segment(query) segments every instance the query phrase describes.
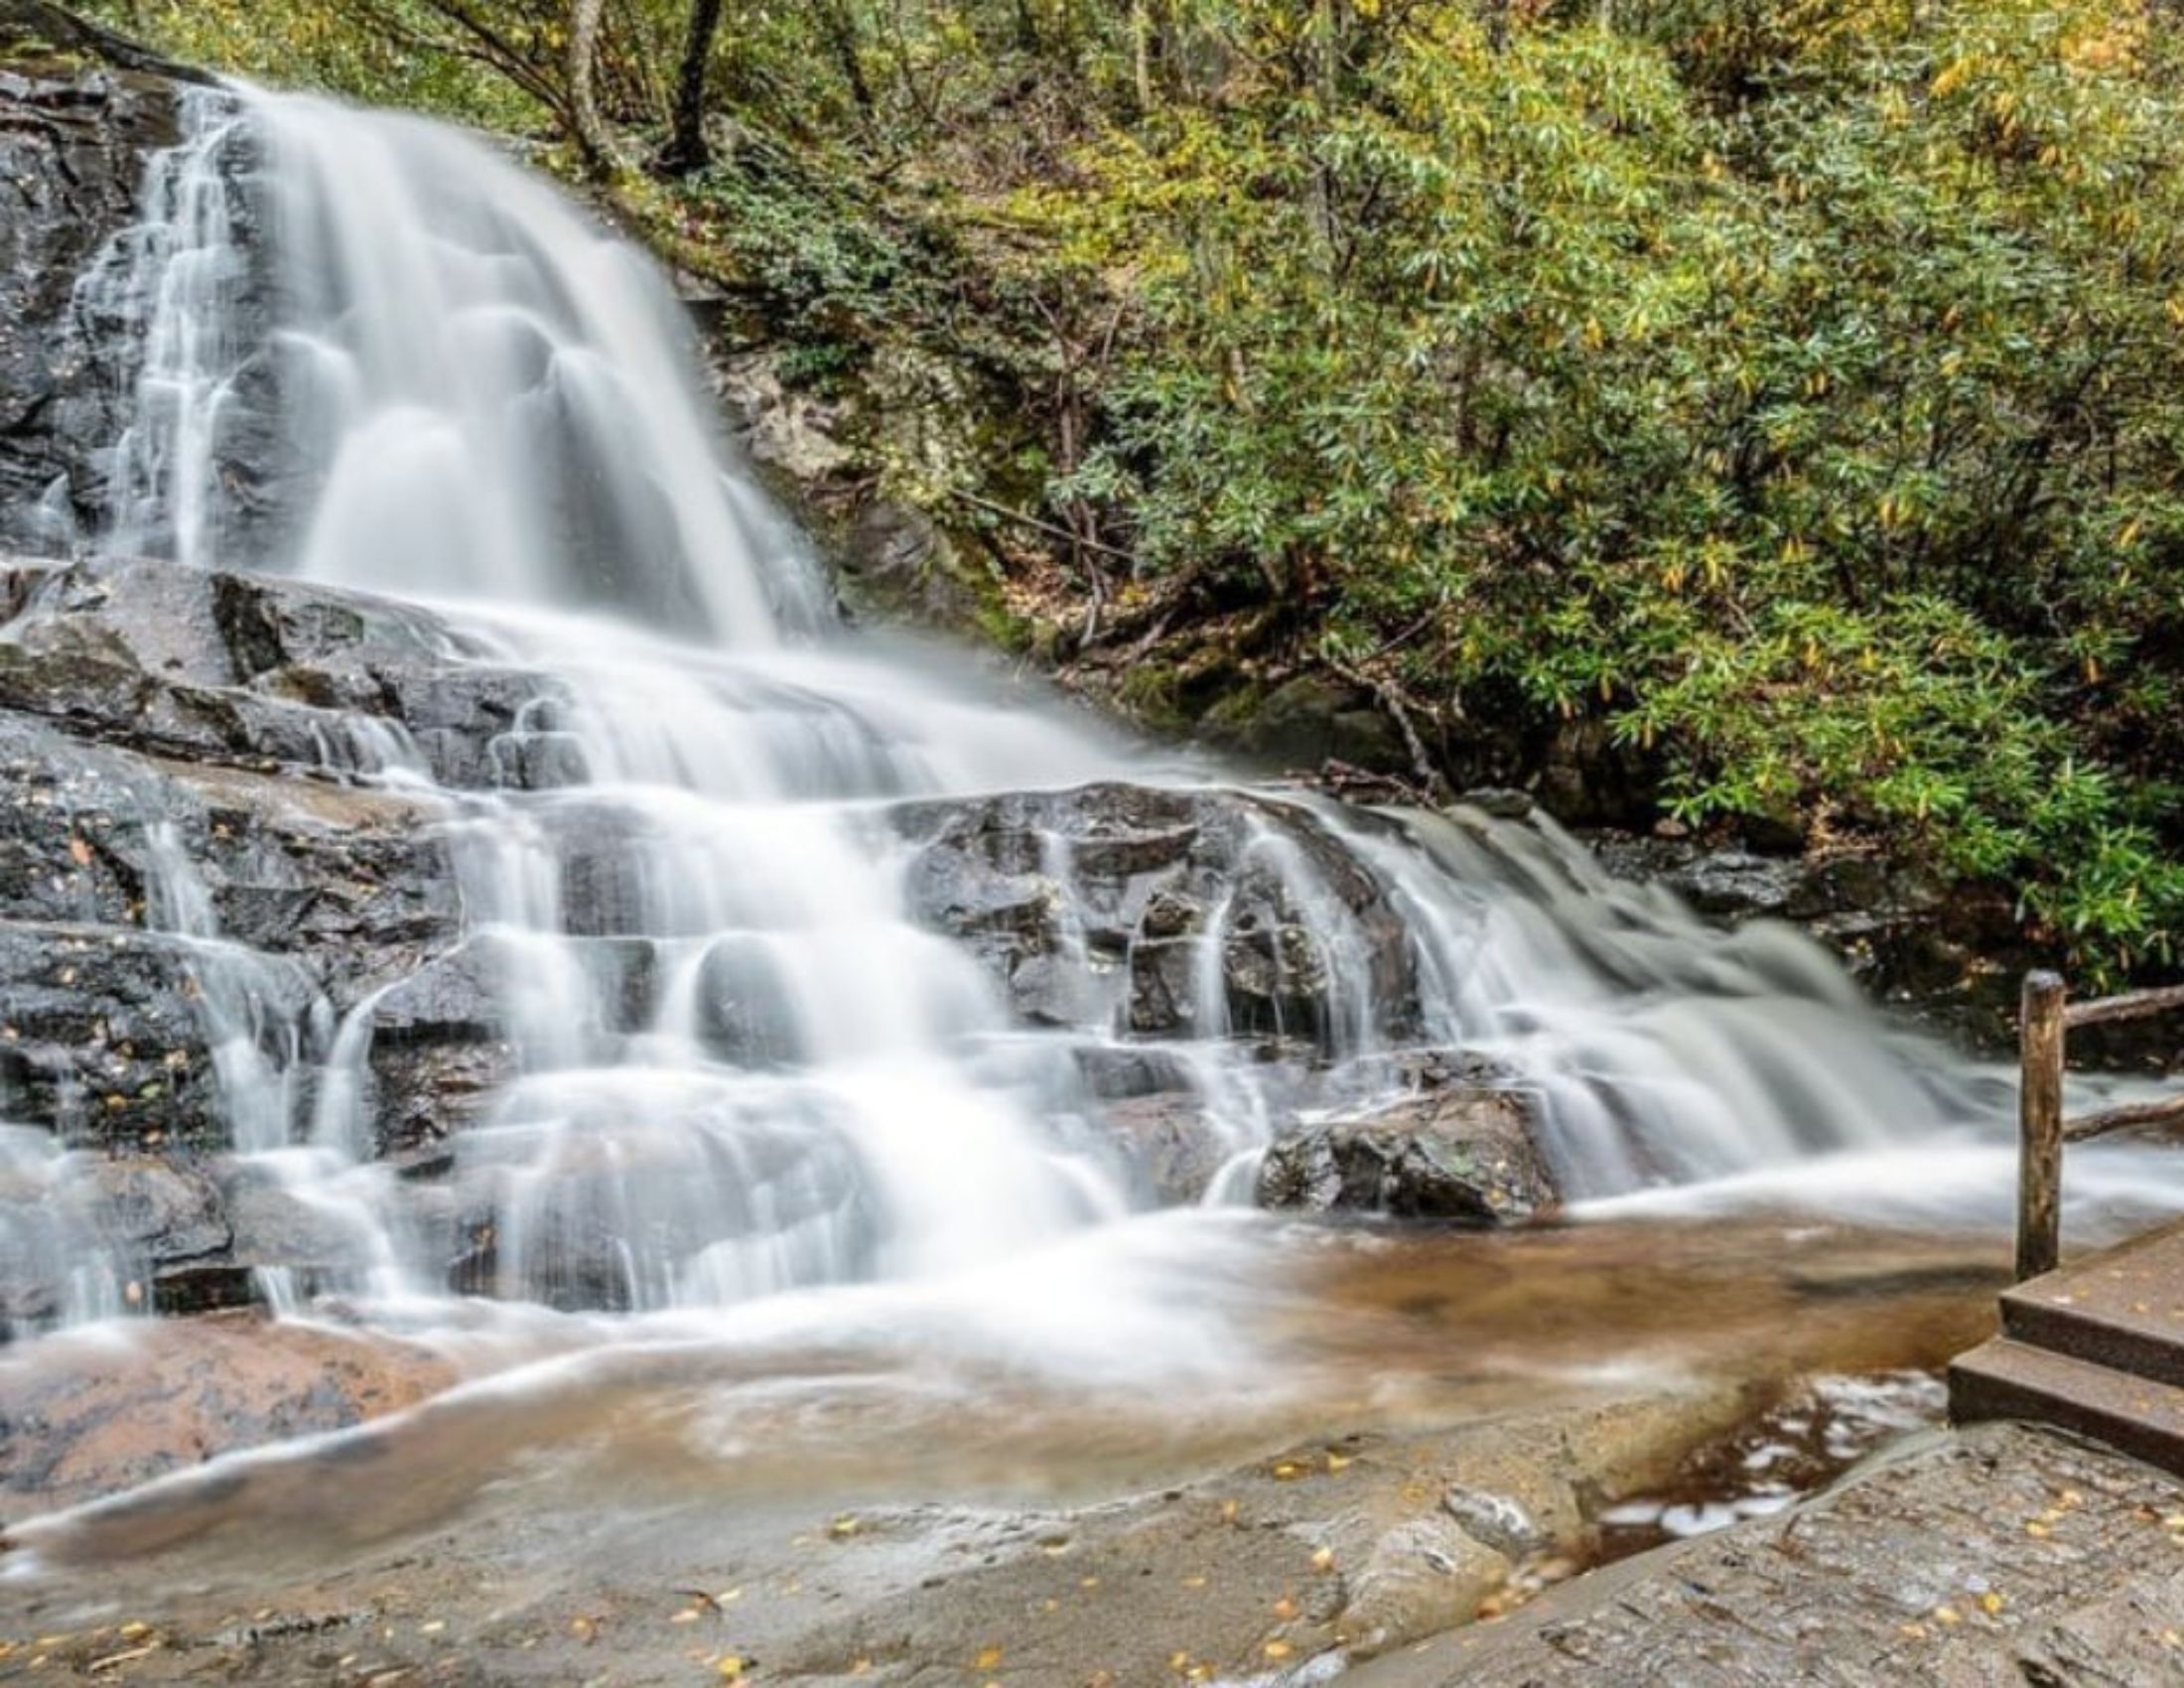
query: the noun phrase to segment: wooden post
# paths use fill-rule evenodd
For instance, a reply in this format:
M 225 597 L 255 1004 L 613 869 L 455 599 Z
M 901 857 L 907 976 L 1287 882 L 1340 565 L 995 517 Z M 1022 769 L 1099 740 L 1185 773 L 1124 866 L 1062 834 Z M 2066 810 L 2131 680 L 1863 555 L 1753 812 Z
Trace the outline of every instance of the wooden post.
M 2063 1136 L 2062 1096 L 2065 1050 L 2065 983 L 2053 972 L 2037 971 L 2026 974 L 2021 993 L 2020 1151 L 2015 1275 L 2018 1282 L 2051 1271 L 2059 1264 Z

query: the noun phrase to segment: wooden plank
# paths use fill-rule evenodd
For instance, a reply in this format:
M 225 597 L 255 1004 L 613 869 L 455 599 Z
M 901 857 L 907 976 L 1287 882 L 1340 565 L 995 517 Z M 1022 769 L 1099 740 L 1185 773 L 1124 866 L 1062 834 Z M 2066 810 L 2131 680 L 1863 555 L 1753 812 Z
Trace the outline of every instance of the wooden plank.
M 2026 975 L 2021 992 L 2020 1043 L 2020 1153 L 2015 1271 L 2019 1282 L 2053 1270 L 2059 1262 L 2063 1132 L 2062 1091 L 2064 1060 L 2066 988 L 2059 974 L 2037 970 Z
M 2071 1029 L 2136 1019 L 2184 1007 L 2184 985 L 2148 989 L 2100 999 L 2089 999 L 2070 1005 L 2065 1012 L 2065 1027 Z
M 2139 1103 L 2129 1104 L 2071 1119 L 2064 1125 L 2064 1138 L 2070 1142 L 2078 1142 L 2136 1127 L 2169 1125 L 2184 1123 L 2184 1094 Z

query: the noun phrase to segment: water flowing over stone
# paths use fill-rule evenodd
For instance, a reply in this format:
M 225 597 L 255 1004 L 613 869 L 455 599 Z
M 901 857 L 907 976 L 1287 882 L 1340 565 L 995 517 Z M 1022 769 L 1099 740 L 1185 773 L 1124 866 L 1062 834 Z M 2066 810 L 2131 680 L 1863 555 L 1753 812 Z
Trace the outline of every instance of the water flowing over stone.
M 550 188 L 478 143 L 438 125 L 298 96 L 193 90 L 182 97 L 186 140 L 154 161 L 143 198 L 147 216 L 90 286 L 132 302 L 147 324 L 134 420 L 116 449 L 112 548 L 163 551 L 195 564 L 260 562 L 324 582 L 396 593 L 525 604 L 596 605 L 744 643 L 769 643 L 778 624 L 807 625 L 817 616 L 817 582 L 793 535 L 721 461 L 677 307 L 635 251 L 592 226 Z
M 245 89 L 182 95 L 180 139 L 148 162 L 141 209 L 77 285 L 86 313 L 133 325 L 134 405 L 109 451 L 105 558 L 9 570 L 0 594 L 0 749 L 16 794 L 1 817 L 0 963 L 9 1011 L 1 1057 L 0 1326 L 15 1333 L 141 1308 L 339 1295 L 454 1317 L 462 1296 L 617 1315 L 744 1307 L 821 1285 L 1002 1273 L 1140 1208 L 1308 1184 L 1325 1197 L 1475 1221 L 1998 1129 L 1996 1087 L 1889 1032 L 1821 952 L 1783 928 L 1712 929 L 1670 897 L 1611 881 L 1548 822 L 1352 810 L 1297 790 L 1242 788 L 1133 753 L 943 653 L 833 628 L 810 556 L 719 442 L 675 303 L 639 256 L 484 143 L 422 121 Z M 1342 1157 L 1432 1119 L 1433 1179 L 1467 1165 L 1466 1120 L 1528 1142 L 1519 1188 L 1383 1196 Z

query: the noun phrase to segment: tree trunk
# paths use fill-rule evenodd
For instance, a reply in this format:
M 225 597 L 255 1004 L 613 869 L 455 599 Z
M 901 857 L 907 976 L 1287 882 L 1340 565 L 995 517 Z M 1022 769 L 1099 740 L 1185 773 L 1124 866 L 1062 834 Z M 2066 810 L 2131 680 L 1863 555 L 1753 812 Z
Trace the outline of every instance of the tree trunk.
M 855 20 L 838 0 L 822 0 L 817 9 L 818 18 L 841 71 L 861 114 L 870 118 L 876 109 L 875 94 L 864 72 Z
M 1140 116 L 1151 116 L 1154 107 L 1150 60 L 1152 25 L 1149 9 L 1149 0 L 1133 0 L 1130 19 L 1135 92 Z
M 598 109 L 596 71 L 605 0 L 571 0 L 567 61 L 565 73 L 576 140 L 593 171 L 605 174 L 615 161 L 614 141 Z
M 1334 124 L 1341 87 L 1342 21 L 1339 10 L 1340 0 L 1317 0 L 1314 9 L 1314 46 L 1312 70 L 1316 108 L 1315 119 L 1323 135 Z M 1336 217 L 1334 187 L 1329 167 L 1322 161 L 1314 167 L 1310 199 L 1311 214 L 1322 261 L 1331 272 L 1335 263 Z
M 723 0 L 693 0 L 676 93 L 671 138 L 660 160 L 662 169 L 672 175 L 686 174 L 704 168 L 711 158 L 704 131 L 707 79 L 711 53 L 723 9 Z

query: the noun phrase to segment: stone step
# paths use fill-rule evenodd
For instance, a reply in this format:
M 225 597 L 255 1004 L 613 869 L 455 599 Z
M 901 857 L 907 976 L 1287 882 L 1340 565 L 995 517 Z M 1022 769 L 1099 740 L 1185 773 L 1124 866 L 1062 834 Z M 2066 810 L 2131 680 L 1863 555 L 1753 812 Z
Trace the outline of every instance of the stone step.
M 1951 1418 L 1957 1424 L 2013 1418 L 2053 1426 L 2095 1439 L 2176 1475 L 2184 1477 L 2184 1389 L 2001 1336 L 1959 1357 L 1950 1368 Z
M 2184 1386 L 2184 1231 L 2172 1225 L 2121 1247 L 2006 1290 L 2000 1300 L 2002 1333 L 2015 1340 L 2164 1384 Z

